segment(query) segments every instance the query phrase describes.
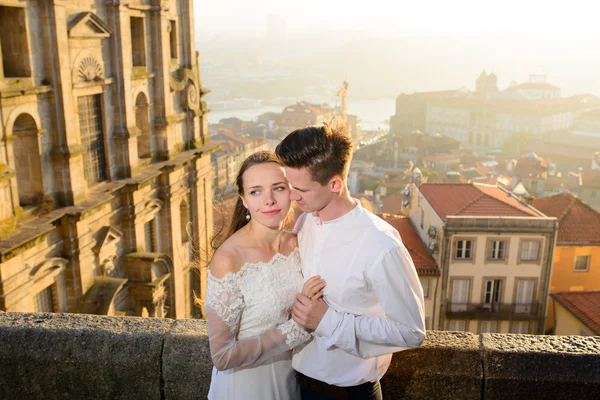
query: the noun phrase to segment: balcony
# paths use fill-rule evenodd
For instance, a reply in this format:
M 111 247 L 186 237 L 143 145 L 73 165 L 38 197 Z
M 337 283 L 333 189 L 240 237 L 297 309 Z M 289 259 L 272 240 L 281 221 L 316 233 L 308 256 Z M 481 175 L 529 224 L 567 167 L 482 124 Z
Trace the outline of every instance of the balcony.
M 446 307 L 446 318 L 453 319 L 497 320 L 529 320 L 536 319 L 542 304 L 538 303 L 521 304 L 517 303 L 491 304 L 477 303 L 448 303 Z

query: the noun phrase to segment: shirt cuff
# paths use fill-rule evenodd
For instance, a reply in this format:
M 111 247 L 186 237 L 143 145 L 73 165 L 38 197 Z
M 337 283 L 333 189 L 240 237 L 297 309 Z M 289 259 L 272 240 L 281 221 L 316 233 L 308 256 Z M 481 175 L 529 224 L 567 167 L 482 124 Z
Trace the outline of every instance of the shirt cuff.
M 315 330 L 315 334 L 322 337 L 328 338 L 332 336 L 334 331 L 337 327 L 341 321 L 342 315 L 334 310 L 332 307 L 329 307 L 326 313 Z

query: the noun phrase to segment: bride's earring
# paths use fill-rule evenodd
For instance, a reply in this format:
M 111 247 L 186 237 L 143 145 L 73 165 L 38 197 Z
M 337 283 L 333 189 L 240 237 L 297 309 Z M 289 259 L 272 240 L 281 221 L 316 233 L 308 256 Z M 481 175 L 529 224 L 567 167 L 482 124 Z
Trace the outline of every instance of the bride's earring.
M 246 221 L 250 221 L 251 217 L 248 209 L 247 208 L 247 212 L 245 217 Z

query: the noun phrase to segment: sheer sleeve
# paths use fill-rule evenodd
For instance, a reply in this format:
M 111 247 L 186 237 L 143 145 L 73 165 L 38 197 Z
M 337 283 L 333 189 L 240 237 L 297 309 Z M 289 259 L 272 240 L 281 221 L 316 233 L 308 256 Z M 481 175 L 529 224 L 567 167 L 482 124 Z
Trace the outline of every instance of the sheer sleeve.
M 256 364 L 293 348 L 309 340 L 312 336 L 303 329 L 291 318 L 283 324 L 255 336 L 239 339 L 238 336 L 241 316 L 244 309 L 244 300 L 237 281 L 238 276 L 230 273 L 221 279 L 216 278 L 208 271 L 208 287 L 205 302 L 205 308 L 207 313 L 209 340 L 212 360 L 217 370 L 224 370 Z

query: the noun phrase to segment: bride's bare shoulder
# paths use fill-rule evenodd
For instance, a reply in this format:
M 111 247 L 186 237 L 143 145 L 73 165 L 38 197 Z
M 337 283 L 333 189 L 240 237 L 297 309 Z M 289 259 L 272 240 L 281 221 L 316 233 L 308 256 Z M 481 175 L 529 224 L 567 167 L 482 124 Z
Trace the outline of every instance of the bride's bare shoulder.
M 291 232 L 285 232 L 282 241 L 283 246 L 281 246 L 283 253 L 288 254 L 292 252 L 298 245 L 297 235 L 295 233 Z
M 238 273 L 243 263 L 242 262 L 239 249 L 235 245 L 236 242 L 228 239 L 217 249 L 210 263 L 210 271 L 213 276 L 219 279 L 223 278 L 228 273 Z

